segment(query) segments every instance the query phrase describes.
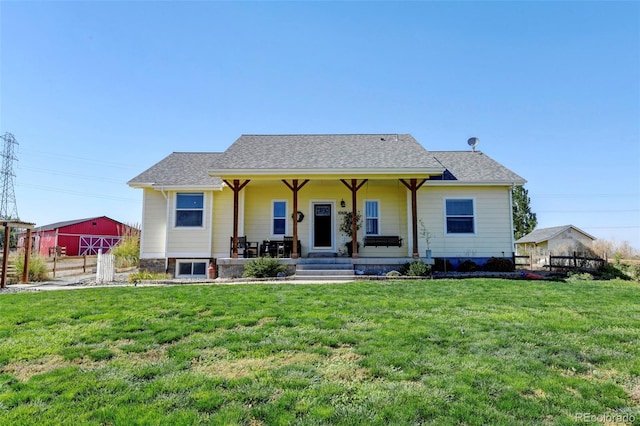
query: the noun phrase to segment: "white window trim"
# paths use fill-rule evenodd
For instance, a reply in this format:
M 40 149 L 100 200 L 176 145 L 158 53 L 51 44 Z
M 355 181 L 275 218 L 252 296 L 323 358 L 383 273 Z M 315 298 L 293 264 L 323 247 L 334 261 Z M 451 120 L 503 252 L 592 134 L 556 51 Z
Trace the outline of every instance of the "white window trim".
M 363 206 L 364 216 L 363 214 L 364 235 L 373 235 L 371 236 L 383 235 L 382 231 L 381 208 L 381 203 L 379 199 L 365 199 Z M 366 223 L 367 218 L 366 213 L 366 208 L 367 202 L 376 202 L 377 204 L 378 215 L 377 217 L 378 227 L 378 232 L 375 234 L 367 234 Z
M 201 191 L 179 191 L 175 193 L 173 211 L 173 228 L 180 230 L 200 230 L 205 228 L 206 214 L 205 216 L 206 208 L 206 199 L 205 192 Z M 202 195 L 202 200 L 203 204 L 202 211 L 202 222 L 200 226 L 177 226 L 177 214 L 178 210 L 197 210 L 195 209 L 178 209 L 177 204 L 177 200 L 178 196 L 183 194 L 198 194 Z
M 444 235 L 448 237 L 459 237 L 472 236 L 477 235 L 477 220 L 476 205 L 476 201 L 475 197 L 445 197 L 443 200 L 443 215 L 444 219 L 443 222 L 444 230 Z M 446 204 L 447 200 L 472 200 L 473 216 L 473 232 L 469 233 L 449 233 L 447 227 L 447 219 L 449 215 L 447 215 L 447 208 Z
M 202 277 L 206 278 L 207 276 L 208 261 L 204 259 L 177 259 L 176 262 L 176 270 L 175 272 L 176 278 L 202 278 Z M 199 263 L 205 263 L 205 274 L 179 274 L 180 269 L 180 265 L 184 263 L 192 263 L 190 264 Z M 193 271 L 193 266 L 192 269 Z
M 271 237 L 275 238 L 279 238 L 284 237 L 287 233 L 289 229 L 289 220 L 288 213 L 289 209 L 287 200 L 277 199 L 271 200 L 271 208 L 270 231 Z M 275 234 L 274 220 L 277 218 L 274 214 L 274 204 L 278 202 L 283 202 L 285 205 L 285 214 L 284 218 L 285 222 L 285 230 L 283 234 Z M 282 219 L 279 216 L 278 219 Z

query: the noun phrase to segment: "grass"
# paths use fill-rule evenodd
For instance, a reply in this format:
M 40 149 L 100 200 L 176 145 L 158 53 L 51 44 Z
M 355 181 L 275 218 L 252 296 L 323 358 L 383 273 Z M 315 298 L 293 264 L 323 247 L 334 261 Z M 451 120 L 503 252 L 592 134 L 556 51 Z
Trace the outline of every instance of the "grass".
M 340 285 L 232 285 L 106 288 L 38 293 L 7 294 L 0 296 L 0 424 L 41 425 L 76 424 L 142 424 L 173 425 L 210 424 L 282 425 L 357 424 L 518 425 L 545 424 L 640 424 L 640 301 L 638 284 L 620 281 L 547 282 L 473 279 L 363 282 Z

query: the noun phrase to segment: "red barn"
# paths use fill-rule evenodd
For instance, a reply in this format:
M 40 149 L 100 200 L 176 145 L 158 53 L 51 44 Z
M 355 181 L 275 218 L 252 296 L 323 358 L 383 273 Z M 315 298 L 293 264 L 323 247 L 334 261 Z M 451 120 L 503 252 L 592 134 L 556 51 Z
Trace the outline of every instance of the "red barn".
M 42 256 L 52 256 L 54 252 L 63 253 L 69 256 L 95 255 L 99 252 L 106 253 L 110 248 L 118 243 L 122 236 L 131 233 L 133 228 L 110 218 L 103 216 L 97 217 L 60 222 L 34 228 L 32 232 L 33 244 L 33 250 L 38 252 Z M 19 245 L 23 244 L 24 235 L 20 237 Z

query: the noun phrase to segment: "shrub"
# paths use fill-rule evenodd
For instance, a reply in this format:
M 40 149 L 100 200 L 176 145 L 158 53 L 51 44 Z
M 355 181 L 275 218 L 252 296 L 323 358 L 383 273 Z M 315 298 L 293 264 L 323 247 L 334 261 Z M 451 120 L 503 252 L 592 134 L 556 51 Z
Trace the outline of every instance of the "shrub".
M 417 260 L 408 264 L 406 275 L 413 276 L 424 276 L 428 275 L 431 271 L 431 266 L 424 263 L 421 261 Z
M 286 266 L 279 263 L 278 259 L 267 256 L 253 259 L 246 263 L 244 268 L 243 277 L 267 278 L 271 277 L 275 277 L 285 272 L 286 270 Z
M 624 265 L 617 263 L 615 264 L 606 264 L 602 267 L 598 269 L 597 274 L 600 278 L 605 280 L 618 279 L 629 280 L 630 276 L 629 272 L 625 270 Z
M 128 275 L 128 281 L 131 283 L 136 283 L 145 280 L 161 280 L 170 278 L 169 274 L 157 272 L 152 272 L 143 270 L 141 271 L 134 272 Z
M 28 281 L 44 281 L 50 278 L 47 269 L 47 264 L 45 259 L 39 255 L 30 256 L 28 270 Z M 22 277 L 24 269 L 24 253 L 14 255 L 8 260 L 15 265 L 17 276 Z
M 439 258 L 435 258 L 434 260 L 434 264 L 432 269 L 433 271 L 446 272 L 450 272 L 454 271 L 455 268 L 454 268 L 452 263 L 447 259 Z
M 138 266 L 140 253 L 140 239 L 139 232 L 131 232 L 131 233 L 124 235 L 116 246 L 112 247 L 110 251 L 115 256 L 115 267 L 122 268 Z
M 458 268 L 458 272 L 475 272 L 479 270 L 479 269 L 478 265 L 472 260 L 468 259 L 459 264 Z
M 505 258 L 501 258 L 491 257 L 484 266 L 484 270 L 491 272 L 514 272 L 514 265 L 511 259 Z
M 590 281 L 594 279 L 593 275 L 589 274 L 591 273 L 585 273 L 587 272 L 582 273 L 578 271 L 569 271 L 567 275 L 567 280 L 570 281 Z
M 401 273 L 398 271 L 392 270 L 386 273 L 386 277 L 396 277 L 401 276 Z
M 629 265 L 627 273 L 634 281 L 640 281 L 640 264 L 632 264 L 634 265 Z

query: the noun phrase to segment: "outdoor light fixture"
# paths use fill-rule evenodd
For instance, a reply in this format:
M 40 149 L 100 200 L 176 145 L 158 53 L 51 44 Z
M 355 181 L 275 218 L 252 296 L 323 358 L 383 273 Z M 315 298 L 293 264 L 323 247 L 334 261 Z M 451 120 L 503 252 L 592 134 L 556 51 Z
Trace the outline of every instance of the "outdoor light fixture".
M 340 206 L 343 208 L 347 207 L 346 206 L 346 204 L 343 198 L 340 203 Z

